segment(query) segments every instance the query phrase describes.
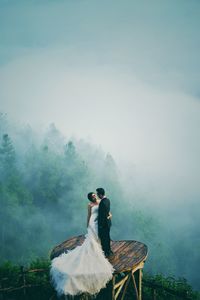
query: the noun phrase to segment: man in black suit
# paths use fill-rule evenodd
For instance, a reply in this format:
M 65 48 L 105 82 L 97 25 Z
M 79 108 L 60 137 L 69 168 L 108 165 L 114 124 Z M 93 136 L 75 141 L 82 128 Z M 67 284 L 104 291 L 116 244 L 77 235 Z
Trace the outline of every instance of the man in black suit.
M 110 234 L 111 220 L 109 216 L 110 210 L 110 201 L 105 195 L 105 190 L 102 188 L 98 188 L 96 189 L 98 197 L 101 199 L 101 200 L 99 204 L 98 217 L 98 235 L 101 241 L 102 248 L 104 252 L 106 257 L 110 256 L 112 253 L 110 245 Z

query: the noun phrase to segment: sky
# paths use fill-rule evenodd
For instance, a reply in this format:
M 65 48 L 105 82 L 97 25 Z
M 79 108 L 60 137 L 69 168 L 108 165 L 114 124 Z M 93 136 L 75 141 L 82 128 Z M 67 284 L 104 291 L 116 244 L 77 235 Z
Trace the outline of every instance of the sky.
M 152 211 L 157 211 L 165 224 L 177 233 L 177 240 L 180 245 L 187 240 L 196 243 L 195 237 L 199 228 L 200 168 L 200 36 L 200 0 L 154 0 L 148 1 L 122 0 L 0 0 L 0 112 L 7 113 L 9 119 L 23 125 L 28 124 L 40 131 L 45 131 L 52 122 L 67 138 L 84 139 L 110 153 L 118 164 L 128 195 L 137 205 Z
M 199 159 L 200 147 L 200 37 L 199 33 L 200 21 L 200 2 L 196 0 L 141 1 L 117 0 L 113 1 L 73 0 L 14 1 L 0 0 L 0 111 L 7 113 L 10 118 L 22 124 L 28 124 L 41 130 L 53 122 L 67 137 L 84 138 L 101 147 L 107 152 L 111 153 L 118 163 L 131 169 L 137 167 L 138 180 L 156 184 L 159 178 L 164 183 L 160 188 L 161 194 L 168 181 L 172 193 L 174 189 L 182 190 L 183 195 L 193 193 L 193 198 L 200 194 L 198 184 L 200 177 Z

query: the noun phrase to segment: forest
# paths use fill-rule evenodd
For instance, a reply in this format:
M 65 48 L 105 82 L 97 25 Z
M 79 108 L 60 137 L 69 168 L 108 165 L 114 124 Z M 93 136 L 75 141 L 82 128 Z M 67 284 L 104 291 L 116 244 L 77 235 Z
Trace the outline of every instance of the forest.
M 175 239 L 171 239 L 170 233 L 157 212 L 150 211 L 137 204 L 138 200 L 133 191 L 130 198 L 131 186 L 126 186 L 121 178 L 121 173 L 111 154 L 105 154 L 101 147 L 92 144 L 82 139 L 78 140 L 72 137 L 65 137 L 52 122 L 45 130 L 38 133 L 29 125 L 13 124 L 6 114 L 0 113 L 0 120 L 0 245 L 0 251 L 1 277 L 6 275 L 5 266 L 19 265 L 28 266 L 39 259 L 48 260 L 53 247 L 72 236 L 86 233 L 87 193 L 101 186 L 105 188 L 110 199 L 113 218 L 111 235 L 113 240 L 122 239 L 131 239 L 140 241 L 148 245 L 149 253 L 145 269 L 149 276 L 157 276 L 161 274 L 165 276 L 176 276 L 185 282 L 181 272 L 188 250 L 194 262 L 199 258 L 199 247 L 191 247 L 190 240 L 181 247 L 181 259 L 178 252 L 179 248 Z M 197 275 L 194 271 L 193 277 L 189 277 L 189 283 L 197 289 Z

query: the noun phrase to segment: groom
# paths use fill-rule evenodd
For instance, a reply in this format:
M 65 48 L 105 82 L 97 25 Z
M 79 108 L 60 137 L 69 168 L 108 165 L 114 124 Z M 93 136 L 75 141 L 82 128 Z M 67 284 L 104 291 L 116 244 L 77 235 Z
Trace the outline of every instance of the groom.
M 102 248 L 104 252 L 106 257 L 110 256 L 112 253 L 110 245 L 110 233 L 111 221 L 109 217 L 110 207 L 110 201 L 105 195 L 105 190 L 102 188 L 97 188 L 96 191 L 98 196 L 101 200 L 99 204 L 98 217 L 98 235 L 101 241 Z

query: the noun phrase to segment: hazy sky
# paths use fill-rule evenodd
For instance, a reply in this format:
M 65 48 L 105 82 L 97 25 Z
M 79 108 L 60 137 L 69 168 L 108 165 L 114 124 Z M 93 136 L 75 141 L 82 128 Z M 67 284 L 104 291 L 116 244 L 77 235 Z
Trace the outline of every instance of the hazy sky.
M 13 119 L 35 126 L 48 126 L 52 121 L 68 137 L 72 136 L 91 139 L 96 145 L 100 144 L 106 152 L 111 152 L 118 161 L 129 161 L 144 168 L 147 177 L 149 170 L 159 177 L 161 173 L 169 179 L 176 172 L 183 180 L 195 182 L 199 177 L 200 130 L 200 33 L 200 0 L 190 0 L 124 1 L 66 0 L 33 1 L 21 0 L 0 0 L 0 110 L 7 113 Z

